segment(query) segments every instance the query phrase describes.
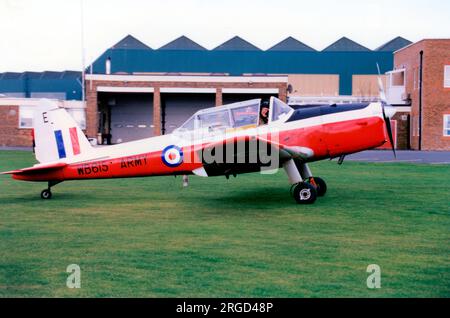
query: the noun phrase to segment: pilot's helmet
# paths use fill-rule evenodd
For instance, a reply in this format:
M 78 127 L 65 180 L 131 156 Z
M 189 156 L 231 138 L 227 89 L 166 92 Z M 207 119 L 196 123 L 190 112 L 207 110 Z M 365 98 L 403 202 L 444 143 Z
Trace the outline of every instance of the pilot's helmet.
M 269 100 L 262 100 L 261 103 L 261 109 L 264 108 L 269 108 L 270 102 L 269 104 Z

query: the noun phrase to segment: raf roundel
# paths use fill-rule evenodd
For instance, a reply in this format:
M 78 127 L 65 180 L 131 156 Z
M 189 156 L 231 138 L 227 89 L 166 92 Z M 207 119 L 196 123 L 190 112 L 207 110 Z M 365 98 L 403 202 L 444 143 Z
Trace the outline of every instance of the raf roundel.
M 162 160 L 164 164 L 170 167 L 176 167 L 180 165 L 183 161 L 183 152 L 180 147 L 178 147 L 174 145 L 171 145 L 167 147 L 162 151 Z

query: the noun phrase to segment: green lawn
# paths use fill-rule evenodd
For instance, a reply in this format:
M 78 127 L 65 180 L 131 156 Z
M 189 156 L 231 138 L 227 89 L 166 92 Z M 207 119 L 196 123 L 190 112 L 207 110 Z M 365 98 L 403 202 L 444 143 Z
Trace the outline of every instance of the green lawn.
M 39 195 L 45 184 L 14 181 L 8 176 L 0 176 L 0 297 L 48 296 L 53 297 L 353 297 L 450 297 L 450 169 L 449 165 L 371 164 L 346 162 L 341 166 L 328 161 L 310 165 L 313 172 L 327 181 L 329 193 L 311 206 L 297 205 L 290 196 L 287 178 L 282 171 L 275 175 L 248 174 L 227 180 L 223 177 L 205 178 L 191 177 L 189 188 L 183 188 L 181 178 L 167 177 L 65 182 L 53 188 L 53 200 L 43 201 Z M 0 151 L 0 171 L 28 166 L 34 163 L 32 152 Z M 81 289 L 66 288 L 66 267 L 73 262 L 81 267 Z M 372 290 L 366 287 L 366 269 L 369 264 L 378 264 L 381 268 L 381 288 Z

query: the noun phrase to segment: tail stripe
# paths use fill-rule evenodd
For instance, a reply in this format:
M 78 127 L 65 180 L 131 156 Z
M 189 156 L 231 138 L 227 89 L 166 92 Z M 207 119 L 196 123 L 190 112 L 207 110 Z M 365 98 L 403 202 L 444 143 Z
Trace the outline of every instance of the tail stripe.
M 94 150 L 83 132 L 74 120 L 65 109 L 61 108 L 53 101 L 42 99 L 33 116 L 33 125 L 35 136 L 35 152 L 36 158 L 41 164 L 45 164 L 60 161 L 67 163 L 77 161 L 83 161 L 93 155 Z
M 58 151 L 59 159 L 66 158 L 66 153 L 63 138 L 61 130 L 57 130 L 55 131 L 54 131 L 56 142 Z
M 80 146 L 76 127 L 73 127 L 69 129 L 72 146 L 74 156 L 80 154 Z

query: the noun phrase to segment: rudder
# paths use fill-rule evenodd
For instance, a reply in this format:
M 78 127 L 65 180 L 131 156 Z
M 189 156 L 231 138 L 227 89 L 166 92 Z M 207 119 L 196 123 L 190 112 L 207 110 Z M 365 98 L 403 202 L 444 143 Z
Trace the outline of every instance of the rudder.
M 83 156 L 91 152 L 92 147 L 84 134 L 78 125 L 65 109 L 59 107 L 55 102 L 48 100 L 42 100 L 40 104 L 37 108 L 34 114 L 33 122 L 35 141 L 35 152 L 36 158 L 40 163 L 44 163 L 58 161 L 70 161 L 74 158 Z

